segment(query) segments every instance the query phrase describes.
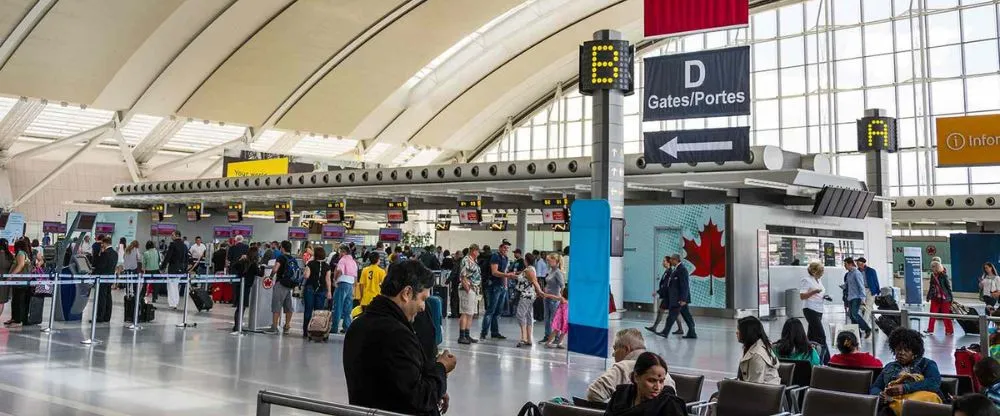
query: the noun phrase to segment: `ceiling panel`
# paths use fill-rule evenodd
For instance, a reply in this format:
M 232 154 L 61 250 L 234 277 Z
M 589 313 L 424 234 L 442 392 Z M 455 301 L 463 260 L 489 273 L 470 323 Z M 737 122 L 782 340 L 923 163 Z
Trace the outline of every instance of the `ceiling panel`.
M 0 73 L 0 92 L 87 104 L 91 104 L 121 67 L 150 34 L 181 4 L 181 0 L 133 1 L 103 0 L 75 0 L 57 2 L 16 51 Z
M 22 135 L 27 136 L 57 139 L 70 136 L 101 125 L 110 121 L 114 112 L 91 108 L 84 109 L 77 106 L 68 105 L 64 106 L 57 103 L 49 103 L 32 122 Z
M 194 117 L 235 122 L 251 125 L 261 125 L 282 102 L 305 80 L 328 59 L 349 43 L 353 38 L 402 3 L 404 0 L 341 0 L 337 1 L 300 1 L 293 4 L 273 20 L 244 45 L 209 78 L 180 110 L 180 114 Z
M 2 43 L 27 13 L 35 2 L 34 0 L 0 0 L 0 43 Z
M 338 138 L 326 138 L 318 136 L 306 136 L 288 152 L 291 154 L 311 157 L 333 159 L 356 148 L 358 141 Z
M 164 146 L 165 149 L 174 150 L 191 151 L 193 152 L 203 150 L 232 140 L 241 137 L 247 129 L 245 127 L 236 125 L 221 125 L 214 123 L 206 123 L 203 121 L 193 120 L 186 123 Z
M 502 126 L 508 115 L 515 113 L 534 101 L 542 91 L 550 90 L 556 82 L 571 77 L 578 67 L 577 56 L 579 43 L 592 37 L 593 32 L 601 29 L 633 27 L 626 34 L 633 42 L 641 38 L 641 31 L 634 30 L 637 23 L 641 24 L 642 0 L 630 0 L 582 21 L 566 29 L 531 48 L 485 78 L 452 102 L 434 118 L 410 141 L 411 145 L 464 149 L 474 149 L 486 135 Z
M 453 45 L 497 16 L 520 4 L 523 0 L 470 1 L 466 0 L 429 0 L 377 35 L 346 59 L 311 89 L 278 123 L 278 127 L 288 130 L 300 130 L 348 136 L 361 121 L 382 102 L 422 68 Z

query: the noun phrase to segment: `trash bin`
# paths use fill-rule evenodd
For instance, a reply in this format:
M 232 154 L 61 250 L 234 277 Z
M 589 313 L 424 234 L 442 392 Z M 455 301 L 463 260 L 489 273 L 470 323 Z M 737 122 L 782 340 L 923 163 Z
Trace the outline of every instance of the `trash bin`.
M 799 298 L 799 289 L 787 289 L 785 292 L 785 298 L 786 318 L 804 318 L 803 309 L 803 301 Z

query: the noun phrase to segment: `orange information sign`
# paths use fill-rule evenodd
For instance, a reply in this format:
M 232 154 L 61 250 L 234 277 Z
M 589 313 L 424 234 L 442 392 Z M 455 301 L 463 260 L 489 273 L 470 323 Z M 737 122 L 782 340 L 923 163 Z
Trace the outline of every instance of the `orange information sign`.
M 1000 165 L 1000 114 L 959 117 L 940 117 L 936 119 L 936 137 L 938 152 L 938 166 L 965 166 L 988 165 Z

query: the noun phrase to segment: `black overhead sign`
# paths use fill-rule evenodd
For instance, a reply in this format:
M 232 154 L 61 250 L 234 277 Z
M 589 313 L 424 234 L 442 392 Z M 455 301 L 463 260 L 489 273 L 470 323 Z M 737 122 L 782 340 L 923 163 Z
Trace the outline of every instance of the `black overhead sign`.
M 749 140 L 749 127 L 708 129 L 679 131 L 644 132 L 644 156 L 647 163 L 719 162 L 748 160 L 750 151 Z
M 645 59 L 645 107 L 642 121 L 668 120 L 701 117 L 747 115 L 751 112 L 750 81 L 750 46 L 664 56 Z

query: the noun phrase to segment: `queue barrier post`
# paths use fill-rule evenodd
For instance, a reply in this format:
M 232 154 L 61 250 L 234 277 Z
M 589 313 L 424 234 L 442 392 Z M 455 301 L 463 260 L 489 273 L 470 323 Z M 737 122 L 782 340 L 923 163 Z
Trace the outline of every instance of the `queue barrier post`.
M 92 310 L 91 327 L 90 338 L 81 341 L 80 343 L 86 345 L 93 345 L 100 342 L 96 340 L 97 309 L 98 309 L 100 294 L 100 284 L 101 276 L 97 275 L 94 279 L 94 284 L 91 290 L 94 293 Z
M 60 285 L 59 280 L 61 276 L 61 273 L 54 273 L 53 275 L 54 279 L 52 279 L 53 283 L 53 288 L 51 297 L 52 301 L 52 304 L 50 308 L 50 312 L 47 326 L 41 329 L 42 333 L 54 333 L 54 319 L 56 311 L 57 306 L 56 301 L 58 298 L 58 293 Z
M 183 299 L 184 303 L 182 317 L 182 322 L 175 325 L 180 328 L 194 327 L 198 324 L 194 323 L 189 324 L 187 321 L 188 311 L 189 297 L 189 293 L 193 290 L 191 286 L 191 276 L 189 273 L 187 276 L 187 283 L 184 291 L 181 292 L 188 292 L 180 294 Z
M 136 281 L 135 291 L 133 291 L 134 303 L 133 317 L 131 325 L 128 326 L 128 329 L 135 331 L 143 329 L 139 324 L 140 302 L 143 296 L 139 295 L 144 292 L 143 287 L 143 275 L 135 275 L 137 282 Z
M 244 336 L 243 327 L 244 304 L 247 300 L 245 294 L 245 281 L 242 277 L 236 276 L 240 278 L 239 279 L 239 297 L 238 295 L 239 302 L 237 306 L 238 310 L 237 320 L 235 322 L 237 329 L 233 334 L 240 336 Z

